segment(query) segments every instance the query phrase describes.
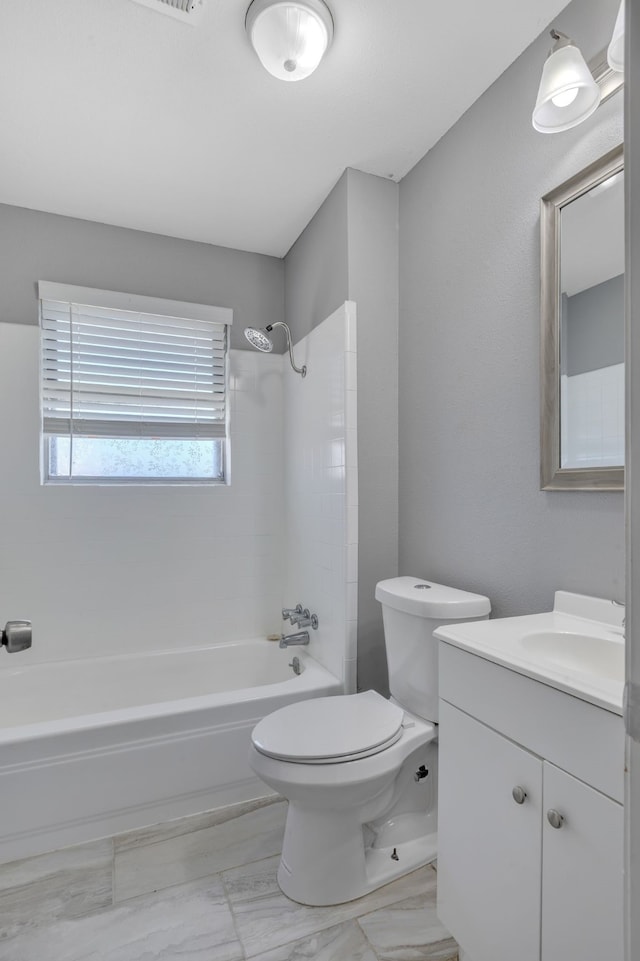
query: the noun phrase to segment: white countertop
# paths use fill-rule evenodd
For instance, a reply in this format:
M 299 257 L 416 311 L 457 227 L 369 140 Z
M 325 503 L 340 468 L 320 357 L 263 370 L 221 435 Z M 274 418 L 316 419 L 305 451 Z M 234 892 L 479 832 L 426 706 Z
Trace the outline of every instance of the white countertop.
M 433 635 L 440 640 L 620 715 L 622 711 L 624 680 L 624 607 L 605 600 L 557 591 L 553 612 L 440 626 Z

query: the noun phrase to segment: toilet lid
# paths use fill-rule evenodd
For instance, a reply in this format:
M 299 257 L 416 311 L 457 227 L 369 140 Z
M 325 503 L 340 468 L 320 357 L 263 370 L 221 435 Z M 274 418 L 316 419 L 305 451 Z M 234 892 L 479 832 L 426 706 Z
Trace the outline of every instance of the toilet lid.
M 372 690 L 358 694 L 324 697 L 294 703 L 278 710 L 261 720 L 252 731 L 252 742 L 258 751 L 273 758 L 301 763 L 334 763 L 368 756 L 382 751 L 398 740 L 402 733 L 403 710 Z

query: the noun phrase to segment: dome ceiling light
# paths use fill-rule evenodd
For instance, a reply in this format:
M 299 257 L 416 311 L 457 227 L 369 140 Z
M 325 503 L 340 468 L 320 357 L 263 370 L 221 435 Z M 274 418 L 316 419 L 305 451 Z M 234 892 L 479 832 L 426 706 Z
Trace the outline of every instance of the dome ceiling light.
M 253 0 L 246 14 L 245 27 L 250 40 L 262 64 L 268 72 L 278 79 L 291 82 L 305 79 L 317 68 L 333 39 L 333 20 L 330 10 L 322 0 Z

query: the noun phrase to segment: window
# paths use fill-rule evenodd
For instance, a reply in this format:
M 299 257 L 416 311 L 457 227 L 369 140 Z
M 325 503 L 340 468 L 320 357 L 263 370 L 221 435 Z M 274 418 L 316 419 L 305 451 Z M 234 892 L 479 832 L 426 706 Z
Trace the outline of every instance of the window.
M 225 483 L 228 478 L 228 327 L 233 317 L 230 309 L 40 282 L 42 453 L 43 483 Z

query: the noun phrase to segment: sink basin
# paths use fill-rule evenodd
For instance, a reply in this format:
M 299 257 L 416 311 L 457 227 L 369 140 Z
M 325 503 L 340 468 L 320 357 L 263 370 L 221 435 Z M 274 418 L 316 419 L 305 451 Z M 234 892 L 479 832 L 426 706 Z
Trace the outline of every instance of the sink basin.
M 436 638 L 597 705 L 617 714 L 622 714 L 622 707 L 625 667 L 625 644 L 623 635 L 624 607 L 609 600 L 559 591 L 555 595 L 554 611 L 520 616 L 442 625 L 433 633 Z
M 581 672 L 623 683 L 625 670 L 625 656 L 624 641 L 622 637 L 605 637 L 571 632 L 548 631 L 522 635 L 521 644 L 524 650 L 529 650 L 543 656 L 551 663 L 564 670 Z

